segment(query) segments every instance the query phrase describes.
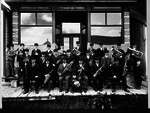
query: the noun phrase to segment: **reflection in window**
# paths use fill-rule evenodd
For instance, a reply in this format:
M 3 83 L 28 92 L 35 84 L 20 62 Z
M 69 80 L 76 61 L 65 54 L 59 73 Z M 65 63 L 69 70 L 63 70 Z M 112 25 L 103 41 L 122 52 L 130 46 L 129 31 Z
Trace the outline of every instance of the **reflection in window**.
M 35 25 L 36 24 L 35 13 L 21 13 L 21 25 Z
M 107 13 L 107 24 L 110 25 L 121 25 L 121 13 Z
M 62 32 L 65 33 L 80 33 L 80 23 L 62 23 Z
M 91 25 L 104 25 L 105 23 L 105 13 L 91 13 Z
M 52 13 L 37 13 L 37 24 L 40 25 L 52 25 Z
M 121 27 L 91 27 L 91 34 L 92 36 L 96 35 L 103 36 L 121 36 Z
M 21 42 L 24 43 L 26 44 L 24 45 L 33 45 L 35 43 L 39 43 L 40 45 L 45 43 L 47 40 L 51 42 L 52 44 L 52 27 L 21 27 Z

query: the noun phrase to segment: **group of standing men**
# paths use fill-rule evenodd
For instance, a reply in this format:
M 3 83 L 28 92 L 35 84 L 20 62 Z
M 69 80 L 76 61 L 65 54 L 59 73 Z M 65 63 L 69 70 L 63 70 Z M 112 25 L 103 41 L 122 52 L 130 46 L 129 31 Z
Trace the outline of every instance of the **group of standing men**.
M 114 92 L 118 87 L 124 89 L 122 90 L 128 91 L 129 86 L 127 86 L 126 76 L 129 74 L 134 76 L 135 80 L 136 88 L 140 88 L 141 86 L 143 71 L 141 63 L 141 59 L 136 56 L 131 50 L 124 52 L 118 44 L 117 48 L 112 47 L 110 51 L 108 49 L 101 46 L 97 49 L 94 49 L 91 42 L 90 47 L 86 52 L 80 52 L 80 45 L 73 49 L 74 50 L 69 50 L 65 51 L 62 45 L 61 49 L 57 49 L 51 50 L 51 46 L 49 43 L 47 46 L 47 50 L 42 52 L 38 47 L 37 43 L 34 44 L 34 48 L 29 56 L 29 50 L 27 47 L 25 50 L 23 42 L 21 43 L 19 48 L 15 52 L 13 49 L 13 45 L 9 45 L 7 52 L 7 60 L 8 60 L 7 64 L 9 75 L 7 76 L 17 75 L 18 79 L 23 79 L 23 85 L 24 93 L 28 93 L 30 89 L 34 88 L 37 94 L 41 88 L 43 88 L 49 91 L 55 87 L 59 87 L 60 91 L 66 91 L 64 92 L 73 91 L 77 91 L 81 92 L 82 91 L 86 92 L 90 86 L 95 90 L 103 90 L 103 88 L 112 88 Z

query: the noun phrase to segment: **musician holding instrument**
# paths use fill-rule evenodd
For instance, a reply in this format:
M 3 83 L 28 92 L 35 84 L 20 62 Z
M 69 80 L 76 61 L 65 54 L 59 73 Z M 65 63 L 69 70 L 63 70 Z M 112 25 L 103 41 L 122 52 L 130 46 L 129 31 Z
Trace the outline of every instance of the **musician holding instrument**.
M 79 63 L 77 67 L 77 77 L 81 86 L 81 91 L 87 92 L 85 91 L 87 91 L 88 83 L 88 73 L 89 75 L 88 71 L 88 67 L 86 63 L 85 62 L 85 58 L 86 60 L 85 56 L 81 55 L 79 59 Z
M 69 90 L 69 84 L 71 76 L 69 64 L 67 62 L 67 56 L 65 55 L 63 55 L 61 64 L 59 66 L 57 70 L 57 71 L 59 78 L 59 87 L 60 91 L 64 91 L 63 90 L 66 92 L 70 91 Z
M 104 82 L 104 86 L 108 87 L 108 82 L 110 81 L 112 74 L 111 73 L 111 69 L 112 59 L 110 55 L 109 50 L 106 49 L 105 52 L 105 56 L 102 57 L 101 62 L 101 68 L 99 68 L 99 70 L 101 74 L 102 77 L 104 77 L 104 81 L 102 82 Z
M 93 72 L 95 73 L 92 73 L 94 80 L 94 88 L 97 92 L 98 90 L 102 91 L 103 87 L 104 80 L 102 68 L 102 65 L 101 65 L 98 57 L 96 57 L 95 60 L 93 67 L 94 71 Z M 91 68 L 92 68 L 92 67 L 91 66 Z
M 16 54 L 14 49 L 14 45 L 13 44 L 9 44 L 8 46 L 7 44 L 6 57 L 6 77 L 13 77 L 15 75 L 14 66 L 15 54 Z
M 23 76 L 22 77 L 23 73 L 23 70 L 24 64 L 23 60 L 25 55 L 25 53 L 24 49 L 25 51 L 24 46 L 25 46 L 22 42 L 17 50 L 16 49 L 15 63 L 16 77 L 18 77 L 19 81 L 20 81 L 20 80 Z M 18 83 L 18 85 L 19 85 L 19 84 Z
M 42 72 L 44 70 L 41 69 L 39 63 L 38 65 L 36 57 L 31 56 L 31 60 L 30 73 L 29 71 L 30 77 L 30 82 L 32 82 L 35 90 L 35 93 L 39 93 L 39 89 L 42 85 L 42 79 L 43 81 L 42 77 L 43 79 Z
M 31 56 L 29 54 L 29 49 L 26 48 L 24 51 L 25 51 L 25 55 L 23 60 L 24 64 L 23 69 L 23 89 L 24 89 L 23 93 L 25 94 L 29 92 L 30 84 L 30 72 L 31 66 L 30 68 L 31 62 Z
M 53 63 L 49 61 L 51 60 L 46 59 L 45 65 L 43 65 L 43 70 L 42 68 L 43 76 L 43 83 L 41 83 L 45 86 L 43 87 L 49 91 L 53 88 L 54 88 L 53 83 L 54 78 L 53 75 L 54 77 L 53 73 L 55 66 L 56 65 L 51 64 Z
M 142 62 L 141 62 L 143 54 L 142 52 L 137 50 L 136 47 L 136 45 L 133 45 L 133 48 L 128 48 L 127 52 L 129 55 L 129 59 L 127 63 L 127 66 L 128 72 L 133 79 L 134 81 L 134 86 L 132 87 L 139 89 L 141 88 L 142 78 L 144 75 L 144 70 L 142 66 Z
M 34 48 L 31 53 L 31 56 L 35 58 L 37 63 L 39 64 L 40 63 L 41 51 L 42 50 L 38 49 L 38 45 L 39 47 L 38 43 L 34 43 Z

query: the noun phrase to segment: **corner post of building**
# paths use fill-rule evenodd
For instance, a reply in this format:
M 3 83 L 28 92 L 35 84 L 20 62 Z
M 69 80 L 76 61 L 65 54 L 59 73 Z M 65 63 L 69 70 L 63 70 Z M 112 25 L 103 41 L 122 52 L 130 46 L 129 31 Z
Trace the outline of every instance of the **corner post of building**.
M 150 32 L 150 9 L 149 4 L 150 6 L 150 0 L 147 0 L 147 27 L 148 25 L 147 29 L 147 33 L 146 46 L 146 73 L 148 80 L 148 107 L 150 110 L 150 57 L 149 59 L 150 55 L 150 36 L 149 38 Z
M 2 90 L 1 84 L 2 86 L 1 82 L 2 83 L 3 69 L 3 37 L 2 28 L 3 30 L 2 26 L 3 24 L 2 23 L 2 19 L 3 17 L 1 11 L 2 13 L 1 9 L 2 11 L 1 6 L 1 1 L 0 4 L 0 92 L 2 92 L 1 90 Z M 0 109 L 2 109 L 2 94 L 0 93 Z

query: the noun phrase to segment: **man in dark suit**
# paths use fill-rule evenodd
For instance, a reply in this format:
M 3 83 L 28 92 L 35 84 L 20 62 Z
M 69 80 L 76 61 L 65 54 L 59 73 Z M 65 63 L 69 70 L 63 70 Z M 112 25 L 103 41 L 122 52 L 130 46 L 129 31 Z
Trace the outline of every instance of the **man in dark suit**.
M 51 64 L 49 60 L 46 60 L 46 62 L 44 66 L 43 67 L 43 75 L 41 76 L 44 76 L 44 80 L 43 83 L 44 87 L 48 89 L 48 91 L 52 89 L 54 87 L 53 84 L 54 77 L 52 76 L 54 76 L 53 73 L 55 67 L 54 67 L 52 63 Z
M 39 89 L 42 83 L 43 78 L 41 73 L 43 70 L 42 71 L 39 65 L 36 61 L 37 61 L 36 58 L 35 59 L 32 55 L 31 60 L 31 65 L 30 74 L 30 78 L 31 82 L 36 82 L 34 83 L 35 91 L 37 94 L 39 91 Z
M 41 51 L 42 50 L 38 49 L 38 43 L 35 43 L 34 46 L 34 48 L 31 53 L 31 56 L 35 58 L 37 63 L 39 64 L 40 63 Z
M 103 88 L 104 78 L 102 73 L 103 73 L 101 69 L 100 71 L 101 66 L 99 60 L 99 58 L 95 58 L 95 62 L 93 68 L 94 68 L 93 79 L 94 77 L 95 89 L 96 91 L 99 90 L 101 91 Z
M 24 93 L 23 91 L 24 94 L 29 92 L 30 84 L 30 72 L 31 66 L 30 68 L 31 64 L 30 66 L 31 58 L 31 56 L 29 54 L 29 49 L 25 49 L 24 52 L 25 50 L 25 55 L 23 61 L 24 65 L 23 68 L 23 85 Z
M 65 90 L 67 93 L 69 90 L 69 80 L 71 76 L 70 77 L 70 73 L 67 67 L 68 65 L 67 61 L 67 57 L 64 55 L 62 58 L 62 62 L 59 66 L 57 72 L 59 76 L 59 85 L 60 91 Z
M 105 53 L 103 46 L 104 45 L 99 45 L 99 49 L 98 47 L 95 51 L 95 57 L 98 57 L 100 62 L 101 62 L 102 57 L 104 57 Z
M 19 82 L 23 76 L 22 77 L 23 73 L 23 69 L 24 65 L 23 59 L 24 60 L 25 53 L 24 49 L 25 51 L 24 46 L 26 46 L 22 43 L 21 43 L 19 48 L 17 50 L 15 60 L 15 66 L 16 72 L 18 76 Z
M 88 85 L 88 73 L 89 75 L 88 71 L 88 67 L 85 61 L 85 59 L 86 59 L 84 55 L 81 55 L 79 59 L 79 63 L 77 67 L 77 77 L 81 85 L 81 90 L 85 92 L 87 91 Z

